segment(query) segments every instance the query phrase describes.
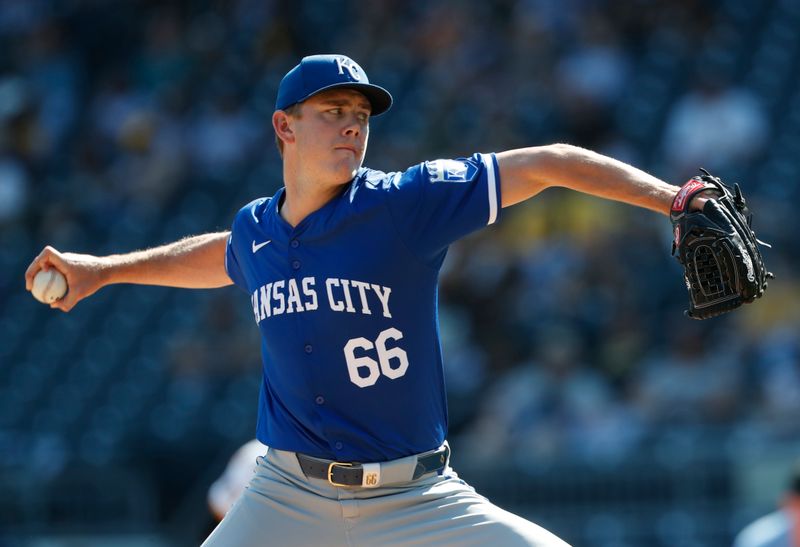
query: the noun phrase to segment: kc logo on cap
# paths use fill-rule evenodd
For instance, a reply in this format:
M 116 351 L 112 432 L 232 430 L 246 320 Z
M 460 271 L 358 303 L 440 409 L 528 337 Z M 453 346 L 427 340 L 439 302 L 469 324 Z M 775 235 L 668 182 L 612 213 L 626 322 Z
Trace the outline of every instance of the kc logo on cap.
M 338 56 L 335 59 L 338 69 L 339 74 L 344 75 L 343 69 L 347 69 L 354 80 L 359 81 L 361 80 L 361 76 L 362 70 L 353 60 L 346 57 Z
M 366 73 L 355 61 L 344 55 L 338 54 L 328 54 L 324 55 L 314 55 L 303 58 L 301 62 L 286 74 L 280 83 L 275 108 L 281 110 L 302 102 L 314 95 L 330 89 L 341 88 L 355 89 L 364 95 L 371 104 L 371 116 L 379 115 L 389 109 L 392 103 L 392 97 L 386 89 L 370 83 Z

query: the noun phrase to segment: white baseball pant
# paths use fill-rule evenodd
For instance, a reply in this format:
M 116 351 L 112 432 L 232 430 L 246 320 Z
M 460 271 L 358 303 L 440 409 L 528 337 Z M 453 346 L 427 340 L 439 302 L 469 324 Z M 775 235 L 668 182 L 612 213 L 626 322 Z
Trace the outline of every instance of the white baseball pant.
M 255 473 L 246 490 L 201 547 L 324 546 L 329 547 L 440 546 L 504 546 L 569 547 L 567 543 L 541 527 L 494 505 L 458 477 L 448 464 L 440 474 L 432 472 L 417 479 L 394 483 L 393 478 L 412 475 L 416 457 L 381 463 L 382 482 L 393 482 L 375 488 L 334 486 L 324 479 L 307 478 L 302 471 L 295 453 L 269 448 L 267 456 L 258 458 Z

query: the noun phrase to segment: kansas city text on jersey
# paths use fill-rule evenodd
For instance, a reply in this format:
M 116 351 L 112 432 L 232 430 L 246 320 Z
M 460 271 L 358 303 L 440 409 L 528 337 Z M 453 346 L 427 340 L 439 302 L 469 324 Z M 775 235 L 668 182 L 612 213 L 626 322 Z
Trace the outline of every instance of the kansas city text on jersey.
M 306 277 L 299 280 L 293 278 L 274 281 L 261 286 L 250 295 L 255 319 L 257 324 L 263 319 L 284 314 L 305 312 L 317 310 L 321 300 L 318 295 L 318 290 L 323 292 L 323 299 L 332 311 L 369 315 L 380 313 L 386 318 L 392 318 L 389 306 L 389 298 L 392 292 L 391 288 L 361 281 L 337 278 L 327 278 L 319 287 L 315 277 Z

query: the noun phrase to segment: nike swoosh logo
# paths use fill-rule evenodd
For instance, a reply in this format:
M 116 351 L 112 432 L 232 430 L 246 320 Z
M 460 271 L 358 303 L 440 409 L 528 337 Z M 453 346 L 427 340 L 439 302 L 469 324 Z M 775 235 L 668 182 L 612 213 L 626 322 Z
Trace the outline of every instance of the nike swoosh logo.
M 258 243 L 257 245 L 255 240 L 253 240 L 252 245 L 252 252 L 255 253 L 263 247 L 272 242 L 270 241 L 272 240 L 266 240 L 266 241 L 259 244 Z

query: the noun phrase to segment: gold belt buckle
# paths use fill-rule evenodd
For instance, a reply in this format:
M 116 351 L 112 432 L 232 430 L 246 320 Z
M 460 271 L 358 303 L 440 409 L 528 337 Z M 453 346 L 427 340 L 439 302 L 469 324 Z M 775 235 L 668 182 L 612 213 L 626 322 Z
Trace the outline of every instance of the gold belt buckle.
M 354 465 L 350 463 L 335 462 L 331 462 L 328 467 L 327 476 L 328 481 L 331 485 L 339 487 L 345 487 L 350 485 L 339 483 L 334 482 L 332 476 L 334 466 L 347 467 L 351 467 Z

